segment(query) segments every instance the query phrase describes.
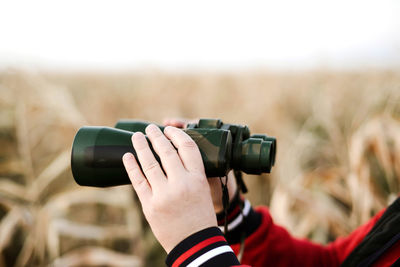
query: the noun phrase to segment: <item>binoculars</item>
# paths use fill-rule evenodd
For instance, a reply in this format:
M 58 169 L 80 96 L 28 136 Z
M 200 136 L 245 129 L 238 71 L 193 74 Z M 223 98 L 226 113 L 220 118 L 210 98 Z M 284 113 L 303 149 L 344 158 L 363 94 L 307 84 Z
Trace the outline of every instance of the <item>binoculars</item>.
M 231 170 L 242 171 L 248 174 L 254 174 L 269 173 L 275 162 L 276 148 L 276 139 L 263 134 L 256 134 L 250 135 L 250 131 L 247 126 L 223 123 L 220 119 L 200 119 L 198 123 L 188 124 L 184 130 L 194 141 L 198 145 L 204 165 L 207 177 L 224 177 Z M 138 159 L 131 142 L 131 136 L 138 131 L 145 133 L 145 128 L 151 123 L 137 120 L 119 120 L 114 128 L 108 127 L 86 126 L 79 129 L 73 141 L 71 160 L 71 167 L 74 179 L 79 185 L 99 187 L 104 187 L 131 184 L 123 165 L 122 156 L 129 151 Z M 148 140 L 151 149 L 157 161 L 162 165 L 158 156 Z M 163 132 L 164 126 L 157 125 Z

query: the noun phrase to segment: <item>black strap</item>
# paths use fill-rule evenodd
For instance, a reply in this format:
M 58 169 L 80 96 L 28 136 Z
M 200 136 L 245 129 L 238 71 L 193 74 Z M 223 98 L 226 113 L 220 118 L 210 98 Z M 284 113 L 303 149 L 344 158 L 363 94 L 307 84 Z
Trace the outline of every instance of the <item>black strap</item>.
M 396 235 L 380 249 L 372 254 L 366 259 L 362 261 L 359 265 L 362 266 L 370 266 L 385 252 L 393 245 L 400 240 L 400 233 L 399 233 Z
M 363 240 L 352 252 L 345 260 L 342 265 L 342 267 L 353 266 L 371 266 L 377 260 L 391 247 L 400 240 L 400 198 L 399 198 L 390 205 L 382 216 Z
M 224 216 L 224 231 L 225 235 L 228 231 L 227 226 L 228 225 L 227 220 L 228 211 L 230 203 L 229 202 L 229 194 L 227 185 L 228 183 L 228 176 L 226 176 L 226 180 L 224 184 L 221 177 L 219 177 L 221 183 L 222 195 L 222 200 Z
M 399 267 L 400 265 L 400 256 L 396 261 L 391 267 Z
M 246 192 L 247 194 L 248 190 L 246 184 L 245 184 L 242 176 L 242 172 L 238 170 L 234 170 L 234 174 L 238 187 L 241 192 L 245 194 Z

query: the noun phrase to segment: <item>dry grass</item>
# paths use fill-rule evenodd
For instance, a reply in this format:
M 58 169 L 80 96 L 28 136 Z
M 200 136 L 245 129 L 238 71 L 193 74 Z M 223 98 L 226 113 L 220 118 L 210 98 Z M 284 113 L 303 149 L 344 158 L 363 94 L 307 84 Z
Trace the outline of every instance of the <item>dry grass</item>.
M 248 124 L 253 132 L 266 133 L 276 136 L 279 142 L 277 164 L 272 174 L 258 177 L 245 176 L 251 192 L 247 196 L 255 205 L 268 204 L 276 221 L 286 226 L 293 234 L 325 243 L 340 235 L 348 233 L 390 202 L 400 191 L 400 72 L 375 72 L 345 73 L 315 72 L 296 74 L 251 73 L 229 74 L 171 74 L 158 72 L 109 74 L 35 74 L 11 71 L 0 73 L 0 266 L 144 266 L 162 265 L 164 255 L 141 218 L 140 209 L 129 186 L 106 189 L 80 188 L 74 184 L 69 168 L 69 156 L 72 139 L 77 129 L 83 125 L 112 125 L 120 118 L 137 118 L 159 122 L 165 117 L 217 117 L 227 122 Z

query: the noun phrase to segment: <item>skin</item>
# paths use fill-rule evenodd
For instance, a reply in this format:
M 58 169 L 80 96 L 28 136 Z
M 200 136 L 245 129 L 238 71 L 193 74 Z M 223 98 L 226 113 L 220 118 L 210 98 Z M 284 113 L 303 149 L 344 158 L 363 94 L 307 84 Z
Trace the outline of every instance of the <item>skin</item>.
M 123 162 L 133 186 L 141 203 L 144 214 L 155 236 L 168 254 L 178 243 L 188 236 L 203 229 L 217 225 L 210 191 L 198 147 L 190 137 L 180 129 L 171 126 L 166 127 L 163 134 L 159 128 L 153 124 L 146 127 L 146 133 L 160 159 L 166 174 L 162 170 L 151 151 L 143 133 L 137 132 L 132 136 L 132 142 L 143 170 L 142 172 L 132 153 L 126 153 L 123 157 Z M 172 144 L 178 149 L 176 151 Z
M 223 209 L 222 198 L 222 194 L 221 183 L 218 177 L 207 178 L 209 184 L 215 213 L 220 213 Z M 179 128 L 186 128 L 187 124 L 192 123 L 196 123 L 199 121 L 196 119 L 191 120 L 179 118 L 171 118 L 164 120 L 163 124 L 167 126 L 173 126 Z M 227 182 L 229 197 L 230 201 L 234 197 L 237 187 L 236 181 L 234 177 L 233 171 L 228 173 L 228 184 Z M 226 182 L 226 177 L 222 178 L 224 183 Z
M 217 226 L 215 213 L 222 211 L 222 192 L 219 178 L 207 178 L 199 149 L 193 140 L 183 131 L 173 126 L 182 128 L 186 125 L 181 119 L 174 122 L 167 121 L 167 126 L 162 134 L 160 129 L 153 124 L 149 125 L 145 131 L 155 151 L 160 158 L 165 174 L 151 151 L 143 133 L 137 132 L 132 135 L 132 143 L 138 157 L 142 170 L 132 154 L 127 152 L 123 157 L 123 162 L 128 175 L 141 203 L 144 214 L 155 236 L 168 254 L 178 243 L 190 235 L 208 227 Z M 233 174 L 229 172 L 228 185 L 230 200 L 234 195 L 237 187 Z

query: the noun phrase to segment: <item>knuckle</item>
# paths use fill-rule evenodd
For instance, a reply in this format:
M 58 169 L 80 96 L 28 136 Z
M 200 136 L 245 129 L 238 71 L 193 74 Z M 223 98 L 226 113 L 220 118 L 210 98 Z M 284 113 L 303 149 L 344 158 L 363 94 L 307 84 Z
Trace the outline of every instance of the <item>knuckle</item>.
M 166 147 L 162 149 L 161 154 L 162 154 L 167 157 L 173 156 L 177 153 L 176 150 L 171 147 Z
M 147 180 L 145 179 L 133 179 L 134 181 L 134 188 L 135 186 L 136 190 L 140 190 L 139 191 L 146 186 L 147 186 Z
M 127 167 L 126 172 L 127 170 L 128 175 L 133 176 L 135 176 L 136 172 L 137 174 L 138 168 L 139 167 L 133 166 L 131 167 Z
M 196 143 L 192 140 L 186 140 L 180 145 L 185 148 L 193 149 L 197 148 L 197 147 Z
M 153 162 L 148 165 L 144 167 L 143 166 L 143 171 L 146 173 L 151 172 L 155 170 L 159 167 L 159 163 L 156 161 Z

